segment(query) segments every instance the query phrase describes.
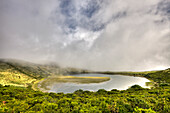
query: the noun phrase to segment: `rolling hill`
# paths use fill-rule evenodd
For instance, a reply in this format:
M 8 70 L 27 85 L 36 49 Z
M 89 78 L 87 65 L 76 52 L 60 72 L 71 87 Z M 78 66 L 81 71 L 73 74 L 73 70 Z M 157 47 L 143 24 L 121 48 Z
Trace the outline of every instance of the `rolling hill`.
M 85 70 L 78 69 L 72 68 L 62 68 L 60 67 L 56 64 L 36 64 L 24 61 L 11 59 L 0 59 L 0 84 L 6 85 L 10 85 L 23 86 L 25 87 L 31 84 L 37 80 L 39 80 L 46 77 L 51 76 L 58 76 L 70 74 L 77 73 L 82 73 L 87 71 Z

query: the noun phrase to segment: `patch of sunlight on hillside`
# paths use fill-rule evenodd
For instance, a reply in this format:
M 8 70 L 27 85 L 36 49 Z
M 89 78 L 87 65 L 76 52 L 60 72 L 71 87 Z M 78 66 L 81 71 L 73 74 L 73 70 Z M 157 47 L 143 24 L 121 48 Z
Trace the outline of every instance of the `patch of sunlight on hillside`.
M 5 85 L 10 85 L 21 86 L 25 87 L 32 83 L 33 82 L 37 80 L 35 79 L 30 77 L 24 74 L 20 73 L 19 72 L 8 69 L 9 70 L 1 71 L 0 74 L 0 84 Z

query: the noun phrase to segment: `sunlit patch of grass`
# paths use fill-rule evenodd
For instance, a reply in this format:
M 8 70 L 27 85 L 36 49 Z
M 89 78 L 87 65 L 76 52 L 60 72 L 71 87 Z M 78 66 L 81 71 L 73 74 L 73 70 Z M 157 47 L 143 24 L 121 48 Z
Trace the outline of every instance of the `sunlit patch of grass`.
M 33 82 L 37 80 L 21 73 L 18 73 L 13 71 L 7 70 L 9 71 L 0 72 L 0 76 L 1 74 L 0 79 L 0 84 L 5 85 L 9 85 L 22 86 L 24 87 L 29 86 L 27 85 Z

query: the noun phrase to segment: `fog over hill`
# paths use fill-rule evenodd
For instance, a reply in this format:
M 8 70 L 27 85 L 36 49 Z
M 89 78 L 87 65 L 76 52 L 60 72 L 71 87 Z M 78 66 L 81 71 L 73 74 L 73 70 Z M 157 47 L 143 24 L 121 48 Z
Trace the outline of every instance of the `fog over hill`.
M 62 66 L 76 67 L 101 71 L 129 71 L 129 70 L 133 71 L 161 69 L 170 67 L 170 4 L 169 0 L 114 0 L 50 0 L 46 1 L 38 0 L 0 0 L 0 7 L 0 58 L 11 58 L 24 60 L 37 63 L 54 62 Z

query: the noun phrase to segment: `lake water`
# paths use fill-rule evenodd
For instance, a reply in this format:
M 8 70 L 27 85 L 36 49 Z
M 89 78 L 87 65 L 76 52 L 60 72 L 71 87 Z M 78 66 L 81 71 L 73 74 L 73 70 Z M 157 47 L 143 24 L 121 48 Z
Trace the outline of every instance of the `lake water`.
M 144 83 L 149 82 L 151 82 L 148 79 L 141 77 L 126 76 L 122 75 L 114 75 L 98 74 L 81 74 L 77 75 L 70 75 L 73 76 L 89 76 L 106 77 L 110 77 L 110 79 L 111 80 L 100 83 L 81 84 L 75 83 L 52 83 L 52 85 L 46 87 L 50 88 L 51 89 L 47 92 L 53 92 L 57 93 L 61 92 L 66 93 L 71 93 L 75 91 L 80 89 L 85 90 L 94 91 L 98 91 L 100 89 L 104 89 L 109 91 L 113 89 L 123 90 L 127 89 L 131 86 L 136 84 L 141 86 L 145 88 L 150 88 Z

